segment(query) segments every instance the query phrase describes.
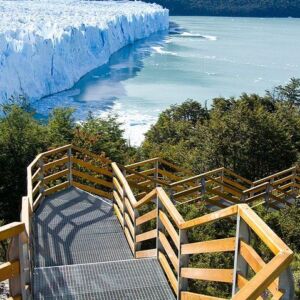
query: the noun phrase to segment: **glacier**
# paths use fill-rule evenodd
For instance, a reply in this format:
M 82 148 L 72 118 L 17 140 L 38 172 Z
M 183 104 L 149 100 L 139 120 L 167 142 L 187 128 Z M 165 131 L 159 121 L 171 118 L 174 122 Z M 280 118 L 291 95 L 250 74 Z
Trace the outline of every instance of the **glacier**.
M 169 29 L 169 11 L 156 4 L 145 3 L 138 1 L 95 1 L 73 0 L 0 0 L 0 103 L 13 96 L 24 95 L 33 100 L 71 88 L 81 77 L 93 69 L 106 63 L 114 52 L 138 39 L 145 38 L 156 32 Z

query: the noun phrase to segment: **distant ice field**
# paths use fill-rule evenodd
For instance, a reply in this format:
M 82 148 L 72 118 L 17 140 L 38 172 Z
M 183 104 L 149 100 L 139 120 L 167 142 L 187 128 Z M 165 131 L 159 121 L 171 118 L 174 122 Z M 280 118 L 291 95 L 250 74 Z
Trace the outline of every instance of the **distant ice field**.
M 93 69 L 102 65 L 107 62 L 111 54 L 138 39 L 147 37 L 153 33 L 168 28 L 168 11 L 155 4 L 148 4 L 137 1 L 113 1 L 43 0 L 30 1 L 22 0 L 14 1 L 0 0 L 0 102 L 15 94 L 25 94 L 31 99 L 37 99 L 69 88 L 84 75 Z

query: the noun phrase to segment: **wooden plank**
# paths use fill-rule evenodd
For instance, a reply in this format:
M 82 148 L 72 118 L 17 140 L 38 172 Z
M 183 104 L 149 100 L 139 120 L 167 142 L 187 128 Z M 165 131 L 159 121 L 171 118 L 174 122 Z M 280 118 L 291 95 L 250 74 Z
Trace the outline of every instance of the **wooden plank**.
M 245 190 L 248 188 L 243 185 L 237 182 L 232 180 L 225 176 L 222 178 L 224 182 L 237 188 L 241 191 Z
M 55 180 L 65 176 L 69 173 L 69 169 L 65 169 L 65 170 L 60 171 L 51 175 L 47 176 L 44 178 L 44 182 L 47 183 L 53 180 Z
M 191 292 L 184 291 L 182 292 L 181 293 L 181 300 L 227 300 L 224 298 L 219 298 L 211 296 L 207 296 L 207 295 L 193 293 Z
M 47 196 L 52 194 L 60 190 L 67 188 L 69 186 L 69 182 L 67 181 L 62 183 L 61 183 L 45 190 L 44 193 Z
M 173 197 L 176 199 L 178 199 L 185 196 L 192 194 L 196 192 L 201 192 L 201 185 L 196 185 L 198 186 L 192 187 L 187 189 L 173 194 Z
M 244 277 L 240 274 L 238 274 L 237 280 L 237 284 L 240 289 L 244 287 L 247 283 L 248 284 L 249 281 Z M 260 296 L 256 299 L 260 300 L 264 300 L 263 297 Z M 278 299 L 280 299 L 279 297 Z
M 282 175 L 293 171 L 296 170 L 296 167 L 292 167 L 288 169 L 287 169 L 271 175 L 261 179 L 253 182 L 254 186 L 255 185 L 259 184 L 263 182 L 270 181 L 272 179 Z
M 224 168 L 223 167 L 221 168 L 216 169 L 197 175 L 193 176 L 189 178 L 184 179 L 170 184 L 170 187 L 174 187 L 175 186 L 184 184 L 195 180 L 200 179 L 205 176 L 211 175 L 222 172 Z
M 178 227 L 185 222 L 183 218 L 174 205 L 166 193 L 161 187 L 157 187 L 157 193 L 160 200 L 165 208 L 168 212 L 175 223 Z
M 30 210 L 29 198 L 27 197 L 22 197 L 22 201 L 21 218 L 21 222 L 24 223 L 25 227 L 25 231 L 27 236 L 29 237 L 30 231 L 30 218 L 32 213 Z
M 115 191 L 113 191 L 113 196 L 121 212 L 125 211 L 124 210 L 124 206 L 120 197 L 119 198 L 119 194 Z
M 76 150 L 74 151 L 80 152 L 98 160 L 99 160 L 104 163 L 109 164 L 112 162 L 110 159 L 104 156 L 97 154 L 91 152 L 86 149 L 84 149 L 74 145 L 72 145 L 72 149 Z
M 44 171 L 48 171 L 48 170 L 53 168 L 54 167 L 60 166 L 65 164 L 68 163 L 69 159 L 69 157 L 67 156 L 64 157 L 45 164 L 44 165 L 43 167 Z
M 180 173 L 183 172 L 181 173 L 186 173 L 188 175 L 193 175 L 193 172 L 192 171 L 185 168 L 179 166 L 166 160 L 162 158 L 159 158 L 159 161 L 163 164 L 174 169 L 175 170 Z
M 231 299 L 238 300 L 243 299 L 252 300 L 256 300 L 267 288 L 271 284 L 287 267 L 291 262 L 293 258 L 293 253 L 289 250 L 281 252 L 277 255 L 259 272 L 250 280 L 248 284 L 238 291 Z
M 163 176 L 164 176 L 168 178 L 172 178 L 170 179 L 175 180 L 177 181 L 182 179 L 181 177 L 174 174 L 165 170 L 159 169 L 158 168 L 158 173 L 162 175 Z
M 215 240 L 206 241 L 202 242 L 198 242 L 186 244 L 181 245 L 181 255 L 190 254 L 212 253 L 219 252 L 228 252 L 235 251 L 235 237 L 230 237 L 232 238 L 227 238 Z
M 217 282 L 232 283 L 233 281 L 233 269 L 213 269 L 203 268 L 205 269 L 197 268 L 181 268 L 181 276 L 184 278 L 192 279 L 196 280 L 211 281 Z
M 237 204 L 241 203 L 239 199 L 234 198 L 231 196 L 225 194 L 221 192 L 216 189 L 211 189 L 213 188 L 206 187 L 206 191 L 209 193 L 210 193 L 220 196 L 221 198 L 233 203 L 233 204 Z
M 160 263 L 174 291 L 177 296 L 178 293 L 178 282 L 167 260 L 165 255 L 161 252 L 159 250 L 158 256 Z
M 106 187 L 113 188 L 113 183 L 111 182 L 109 182 L 100 178 L 95 177 L 85 173 L 72 169 L 72 175 L 75 176 L 80 177 L 89 181 Z
M 168 218 L 166 214 L 162 211 L 160 209 L 159 213 L 159 217 L 164 227 L 165 228 L 172 239 L 177 248 L 179 248 L 180 241 L 179 239 L 179 235 L 173 226 L 171 222 Z
M 155 238 L 157 238 L 157 229 L 154 229 L 149 231 L 136 235 L 136 241 L 137 243 L 140 242 L 148 240 Z
M 72 185 L 78 188 L 91 193 L 96 195 L 104 197 L 111 200 L 112 196 L 110 193 L 97 189 L 93 187 L 82 184 L 77 182 L 73 180 L 72 183 Z
M 22 296 L 20 295 L 19 295 L 12 297 L 8 297 L 7 300 L 22 300 Z
M 137 202 L 129 185 L 125 177 L 124 176 L 116 163 L 112 163 L 112 167 L 115 174 L 122 187 L 125 191 L 126 195 L 128 198 L 133 208 L 136 203 Z
M 156 162 L 160 159 L 157 157 L 155 158 L 153 158 L 139 162 L 127 165 L 124 167 L 131 169 L 138 167 L 143 166 L 147 164 L 151 164 Z
M 39 178 L 40 172 L 41 172 L 41 168 L 37 168 L 37 169 L 33 175 L 32 176 L 32 182 L 36 182 Z
M 118 193 L 119 193 L 121 199 L 122 198 L 124 197 L 124 193 L 123 189 L 121 185 L 116 177 L 113 177 L 113 184 Z
M 35 200 L 33 204 L 33 208 L 32 208 L 33 210 L 34 212 L 39 205 L 40 203 L 44 198 L 44 195 L 40 193 L 36 199 Z
M 138 172 L 141 174 L 145 175 L 149 175 L 155 173 L 156 169 L 157 168 L 153 168 L 146 170 Z M 131 175 L 127 175 L 126 178 L 127 180 L 131 180 L 129 179 L 133 180 L 137 178 L 139 178 L 139 176 L 135 174 L 129 174 Z
M 225 190 L 225 191 L 230 193 L 239 197 L 242 195 L 242 192 L 238 189 L 234 187 L 229 186 L 229 185 L 224 183 L 220 180 L 217 179 L 210 176 L 206 176 L 207 179 L 212 181 L 212 182 L 216 183 Z
M 283 242 L 270 228 L 248 205 L 243 204 L 238 206 L 238 210 L 240 215 L 243 219 L 250 227 L 260 238 L 269 248 L 275 255 L 282 251 L 286 250 L 284 249 L 289 249 Z
M 196 218 L 192 220 L 187 221 L 179 227 L 182 229 L 188 229 L 197 226 L 202 225 L 218 220 L 235 215 L 237 214 L 238 210 L 238 205 L 234 205 L 229 207 L 212 213 Z
M 125 197 L 124 200 L 125 205 L 130 216 L 132 220 L 133 222 L 135 218 L 135 214 L 130 202 L 129 201 L 127 197 Z
M 73 145 L 69 144 L 67 145 L 53 149 L 50 150 L 42 153 L 39 155 L 43 156 L 47 156 L 52 155 L 57 153 L 62 152 L 71 148 L 71 146 Z
M 127 227 L 125 225 L 124 229 L 125 235 L 127 239 L 128 243 L 133 254 L 134 254 L 135 250 L 135 248 L 133 240 Z
M 75 164 L 81 165 L 80 166 L 88 169 L 97 173 L 111 177 L 113 177 L 113 176 L 112 172 L 105 168 L 99 167 L 92 164 L 88 162 L 86 162 L 80 159 L 73 157 L 72 156 L 71 161 Z
M 276 180 L 273 182 L 272 183 L 273 186 L 276 186 L 282 184 L 283 182 L 290 181 L 294 178 L 294 175 L 292 174 L 290 175 L 289 175 L 280 179 Z
M 42 181 L 38 181 L 38 182 L 35 186 L 32 191 L 32 197 L 33 197 L 39 192 L 41 184 L 42 184 Z
M 136 256 L 134 257 L 139 259 L 141 258 L 156 257 L 157 255 L 157 249 L 149 249 L 151 250 L 146 250 L 136 251 Z
M 5 280 L 14 278 L 20 275 L 20 263 L 18 260 L 14 260 L 16 261 L 6 262 L 0 265 L 0 282 Z
M 134 207 L 137 208 L 138 208 L 151 201 L 152 201 L 152 199 L 157 195 L 157 191 L 158 190 L 154 189 L 153 190 L 141 199 L 138 201 L 137 202 Z
M 257 273 L 262 269 L 264 268 L 266 264 L 253 248 L 249 245 L 243 241 L 241 241 L 240 244 L 240 253 L 241 255 L 252 269 L 256 273 Z M 280 299 L 283 294 L 283 293 L 278 290 L 278 284 L 274 281 L 268 288 L 270 292 L 271 292 L 276 299 Z
M 138 186 L 145 186 L 146 184 L 146 186 L 150 183 L 152 183 L 152 180 L 148 179 L 150 180 L 147 180 L 140 182 L 137 183 Z
M 147 213 L 141 216 L 136 219 L 136 226 L 142 225 L 143 224 L 147 222 L 156 218 L 157 216 L 157 210 L 156 208 Z
M 163 232 L 159 232 L 159 239 L 162 245 L 170 260 L 173 266 L 177 273 L 178 273 L 179 264 L 179 260 L 173 249 L 168 240 Z
M 254 184 L 253 183 L 252 181 L 244 177 L 243 177 L 240 175 L 229 169 L 225 168 L 224 167 L 224 172 L 230 174 L 228 175 L 232 175 L 232 176 L 237 178 L 244 182 L 245 182 L 250 185 Z
M 125 223 L 129 230 L 132 238 L 132 240 L 134 240 L 135 232 L 135 230 L 130 218 L 128 214 L 125 212 L 124 216 L 125 220 Z
M 18 235 L 25 231 L 25 224 L 21 222 L 15 222 L 5 225 L 1 226 L 0 229 L 0 241 L 5 240 L 7 239 Z
M 118 206 L 115 204 L 114 205 L 114 210 L 117 217 L 122 227 L 124 228 L 124 220 L 122 215 L 120 211 Z

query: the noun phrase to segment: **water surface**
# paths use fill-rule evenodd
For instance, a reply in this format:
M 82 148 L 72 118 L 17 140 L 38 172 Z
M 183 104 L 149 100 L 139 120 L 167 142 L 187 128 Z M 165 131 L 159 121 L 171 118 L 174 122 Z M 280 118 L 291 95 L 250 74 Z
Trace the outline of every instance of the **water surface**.
M 209 106 L 213 97 L 223 96 L 227 97 L 236 96 L 243 92 L 254 93 L 261 93 L 277 85 L 286 83 L 291 77 L 300 77 L 300 19 L 275 19 L 203 17 L 172 17 L 170 32 L 163 32 L 124 48 L 113 55 L 107 64 L 94 70 L 86 75 L 69 90 L 40 100 L 34 104 L 40 117 L 46 117 L 53 108 L 59 106 L 70 106 L 76 109 L 75 117 L 79 120 L 84 119 L 90 110 L 97 115 L 104 115 L 110 112 L 117 113 L 123 122 L 127 137 L 132 144 L 139 144 L 143 138 L 143 134 L 155 121 L 159 113 L 172 104 L 180 103 L 191 97 Z

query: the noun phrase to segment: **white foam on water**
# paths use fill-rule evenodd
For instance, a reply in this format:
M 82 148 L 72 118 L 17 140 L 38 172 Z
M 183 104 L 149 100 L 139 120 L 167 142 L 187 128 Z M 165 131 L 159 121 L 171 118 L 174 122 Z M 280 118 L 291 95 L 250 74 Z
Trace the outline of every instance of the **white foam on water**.
M 178 54 L 174 52 L 164 50 L 164 47 L 160 46 L 154 46 L 152 47 L 151 47 L 155 52 L 159 54 L 166 55 L 178 56 Z
M 217 39 L 217 37 L 216 36 L 206 35 L 200 34 L 198 33 L 184 32 L 179 35 L 183 37 L 188 37 L 201 38 L 206 39 L 212 41 L 216 41 Z

